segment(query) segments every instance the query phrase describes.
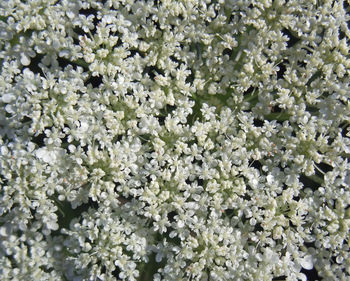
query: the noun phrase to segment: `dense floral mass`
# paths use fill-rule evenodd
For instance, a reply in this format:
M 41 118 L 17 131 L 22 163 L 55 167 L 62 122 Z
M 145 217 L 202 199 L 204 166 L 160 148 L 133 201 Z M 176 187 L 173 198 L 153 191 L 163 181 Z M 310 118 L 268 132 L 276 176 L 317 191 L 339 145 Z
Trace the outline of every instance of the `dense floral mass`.
M 350 280 L 350 253 L 349 248 L 350 204 L 350 106 L 349 3 L 345 1 L 317 0 L 181 0 L 138 1 L 134 0 L 2 0 L 0 7 L 0 280 L 215 280 L 306 280 L 307 276 L 325 280 Z

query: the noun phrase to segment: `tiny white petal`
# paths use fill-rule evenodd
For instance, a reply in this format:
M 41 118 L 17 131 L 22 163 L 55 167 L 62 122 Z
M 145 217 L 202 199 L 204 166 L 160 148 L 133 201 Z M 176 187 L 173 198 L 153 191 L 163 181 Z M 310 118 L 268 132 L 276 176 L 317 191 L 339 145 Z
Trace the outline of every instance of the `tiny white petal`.
M 156 261 L 157 263 L 161 262 L 161 261 L 163 257 L 162 253 L 160 252 L 158 252 L 156 256 Z
M 24 54 L 21 54 L 21 58 L 20 61 L 22 65 L 27 66 L 29 65 L 31 61 L 29 57 Z
M 3 145 L 3 147 L 2 145 L 0 149 L 1 155 L 6 156 L 4 155 L 8 155 L 8 151 L 9 152 L 7 147 Z
M 304 258 L 300 260 L 300 263 L 303 268 L 307 270 L 311 270 L 313 267 L 313 259 L 311 255 L 308 255 L 304 257 Z
M 7 103 L 9 103 L 16 99 L 15 95 L 11 93 L 7 93 L 3 95 L 2 96 L 2 102 Z
M 76 16 L 75 13 L 71 11 L 67 11 L 66 14 L 68 18 L 72 19 Z
M 274 177 L 273 175 L 268 175 L 266 178 L 266 179 L 269 184 L 273 183 Z
M 8 236 L 7 232 L 7 228 L 3 226 L 1 227 L 0 228 L 0 235 L 5 237 Z
M 47 163 L 51 163 L 56 160 L 56 153 L 53 151 L 49 151 L 45 148 L 38 148 L 35 153 L 36 157 L 43 161 Z
M 84 132 L 86 132 L 88 130 L 89 126 L 87 122 L 85 121 L 80 121 L 80 130 Z

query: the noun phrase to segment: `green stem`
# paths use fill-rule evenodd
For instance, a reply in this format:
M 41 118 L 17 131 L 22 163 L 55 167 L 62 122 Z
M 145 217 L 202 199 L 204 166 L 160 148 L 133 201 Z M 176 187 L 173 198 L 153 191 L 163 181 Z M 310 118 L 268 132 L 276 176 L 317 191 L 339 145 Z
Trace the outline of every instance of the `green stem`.
M 144 264 L 140 270 L 140 274 L 141 273 L 138 280 L 140 281 L 153 280 L 153 275 L 156 273 L 157 269 L 157 265 L 155 259 L 155 254 L 153 253 L 150 258 L 149 262 Z
M 89 64 L 87 63 L 82 59 L 78 59 L 74 61 L 71 62 L 73 63 L 87 69 L 89 69 Z
M 1 16 L 0 17 L 0 21 L 2 21 L 6 23 L 8 18 L 9 17 Z
M 150 255 L 149 260 L 149 262 L 142 265 L 140 269 L 140 274 L 138 280 L 140 281 L 144 281 L 153 280 L 153 276 L 157 271 L 157 270 L 161 265 L 163 263 L 157 263 L 156 260 L 156 255 L 154 252 Z M 160 241 L 161 240 L 161 236 L 160 233 L 156 232 L 155 237 L 156 241 Z
M 309 178 L 313 181 L 321 185 L 324 183 L 322 182 L 324 182 L 322 178 L 316 175 L 311 175 L 313 176 L 308 176 L 308 178 Z
M 272 120 L 283 121 L 289 120 L 289 119 L 291 115 L 289 113 L 279 112 L 274 112 L 276 113 L 271 113 L 264 116 L 265 118 L 266 119 L 270 121 Z
M 258 91 L 256 91 L 256 88 L 252 93 L 252 94 L 245 98 L 244 101 L 247 102 L 252 103 L 250 102 L 255 102 L 258 98 Z

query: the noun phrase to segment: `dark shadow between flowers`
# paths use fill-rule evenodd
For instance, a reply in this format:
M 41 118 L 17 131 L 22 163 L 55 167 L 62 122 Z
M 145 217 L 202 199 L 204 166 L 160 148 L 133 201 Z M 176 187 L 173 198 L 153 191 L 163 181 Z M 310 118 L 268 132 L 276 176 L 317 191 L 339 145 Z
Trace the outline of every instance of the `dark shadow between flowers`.
M 143 71 L 142 74 L 144 76 L 148 76 L 151 80 L 155 81 L 155 77 L 159 74 L 163 76 L 164 76 L 164 72 L 156 66 L 146 66 Z
M 281 281 L 286 280 L 286 276 L 285 275 L 281 276 L 272 278 L 272 281 Z
M 314 191 L 316 191 L 320 186 L 321 185 L 310 177 L 304 176 L 306 175 L 301 174 L 299 177 L 299 181 L 303 184 L 304 188 L 310 188 Z
M 35 74 L 39 74 L 42 77 L 44 77 L 44 74 L 41 67 L 39 65 L 41 62 L 44 56 L 42 55 L 37 54 L 34 58 L 32 58 L 30 63 L 27 67 Z
M 36 135 L 38 136 L 33 136 L 31 137 L 31 141 L 38 146 L 38 148 L 44 147 L 45 145 L 44 140 L 46 137 L 45 133 L 41 133 L 41 134 Z
M 286 65 L 289 63 L 288 60 L 283 60 L 278 66 L 279 70 L 277 72 L 277 79 L 283 79 L 285 71 L 286 71 Z
M 287 47 L 290 48 L 294 46 L 300 41 L 300 38 L 297 38 L 297 37 L 293 35 L 291 31 L 285 28 L 283 30 L 282 28 L 282 33 L 288 37 L 290 39 L 287 42 Z
M 58 219 L 58 223 L 60 226 L 60 228 L 64 228 L 69 229 L 70 226 L 70 222 L 75 218 L 79 218 L 83 212 L 85 212 L 92 208 L 97 210 L 98 208 L 98 203 L 89 198 L 88 202 L 81 205 L 74 209 L 72 207 L 70 202 L 68 201 L 61 201 L 55 200 L 57 206 L 59 210 L 57 213 Z M 58 235 L 60 235 L 60 230 L 58 230 L 53 232 L 53 236 Z
M 311 270 L 307 270 L 303 268 L 302 267 L 301 273 L 303 273 L 307 276 L 307 280 L 310 281 L 314 281 L 321 280 L 319 275 L 318 274 L 318 273 L 314 266 Z
M 86 80 L 84 84 L 86 86 L 91 85 L 93 88 L 97 88 L 103 84 L 103 77 L 101 76 L 90 76 L 89 79 Z

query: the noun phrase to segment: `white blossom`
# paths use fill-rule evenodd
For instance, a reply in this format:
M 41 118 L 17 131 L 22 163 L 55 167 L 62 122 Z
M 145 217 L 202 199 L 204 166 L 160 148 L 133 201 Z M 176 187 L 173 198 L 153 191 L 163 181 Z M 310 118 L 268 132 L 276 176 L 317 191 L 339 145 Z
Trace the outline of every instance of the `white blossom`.
M 350 183 L 349 96 L 349 14 L 347 1 L 256 1 L 128 1 L 96 1 L 74 0 L 24 1 L 0 1 L 0 280 L 221 280 L 307 280 L 309 271 L 315 271 L 322 280 L 349 280 Z

